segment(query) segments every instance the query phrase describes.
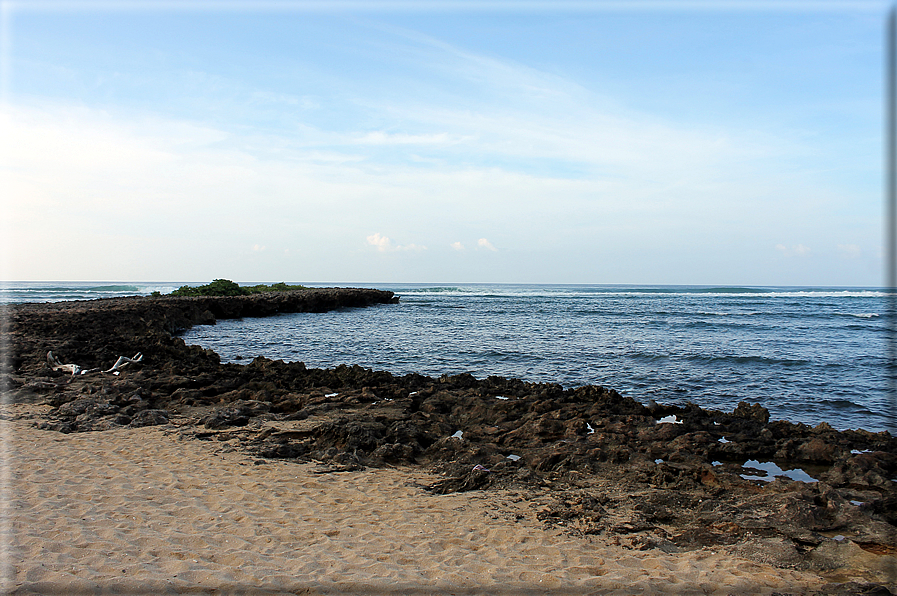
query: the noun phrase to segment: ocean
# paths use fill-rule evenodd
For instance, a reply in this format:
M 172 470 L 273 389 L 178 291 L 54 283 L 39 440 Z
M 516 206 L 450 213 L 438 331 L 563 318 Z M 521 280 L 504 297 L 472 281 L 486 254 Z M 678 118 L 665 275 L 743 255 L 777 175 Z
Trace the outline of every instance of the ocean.
M 479 379 L 494 375 L 569 386 L 602 385 L 639 400 L 683 405 L 689 401 L 706 408 L 730 411 L 742 400 L 769 408 L 772 418 L 814 425 L 824 421 L 839 429 L 897 430 L 894 397 L 889 388 L 887 352 L 887 303 L 894 295 L 875 288 L 657 286 L 630 285 L 400 284 L 305 284 L 312 286 L 355 286 L 395 291 L 402 299 L 397 304 L 322 313 L 285 314 L 262 319 L 224 320 L 213 326 L 197 326 L 182 335 L 186 342 L 215 350 L 224 362 L 247 363 L 256 356 L 303 362 L 309 367 L 322 368 L 355 364 L 400 375 L 415 372 L 434 377 L 469 372 Z M 9 302 L 66 300 L 168 292 L 184 284 L 53 284 L 7 284 L 2 300 Z

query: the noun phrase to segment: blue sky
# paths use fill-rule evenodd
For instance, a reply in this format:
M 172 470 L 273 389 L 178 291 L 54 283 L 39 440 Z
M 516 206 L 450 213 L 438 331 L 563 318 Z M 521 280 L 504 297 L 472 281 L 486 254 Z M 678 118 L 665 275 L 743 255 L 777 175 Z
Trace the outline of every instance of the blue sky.
M 268 3 L 93 3 L 51 2 L 3 3 L 2 104 L 5 280 L 207 281 L 219 277 L 243 281 L 600 283 L 875 286 L 883 282 L 883 50 L 886 3 L 658 3 L 594 3 L 494 3 L 485 8 L 459 3 Z

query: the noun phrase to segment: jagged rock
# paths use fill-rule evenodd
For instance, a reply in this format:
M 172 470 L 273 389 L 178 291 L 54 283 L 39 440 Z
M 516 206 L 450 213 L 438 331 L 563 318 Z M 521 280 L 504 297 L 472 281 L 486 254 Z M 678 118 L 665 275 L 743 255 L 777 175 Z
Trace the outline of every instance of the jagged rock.
M 208 429 L 220 429 L 229 426 L 241 426 L 247 424 L 251 418 L 266 413 L 270 410 L 270 405 L 260 401 L 254 400 L 244 400 L 240 399 L 216 410 L 199 421 Z
M 770 416 L 769 411 L 758 404 L 749 404 L 740 401 L 733 413 L 734 416 L 766 424 L 769 420 Z
M 797 451 L 799 460 L 813 463 L 832 464 L 837 454 L 835 446 L 819 438 L 814 438 L 800 446 Z
M 130 427 L 141 427 L 167 424 L 169 421 L 167 410 L 144 410 L 135 415 L 129 424 Z

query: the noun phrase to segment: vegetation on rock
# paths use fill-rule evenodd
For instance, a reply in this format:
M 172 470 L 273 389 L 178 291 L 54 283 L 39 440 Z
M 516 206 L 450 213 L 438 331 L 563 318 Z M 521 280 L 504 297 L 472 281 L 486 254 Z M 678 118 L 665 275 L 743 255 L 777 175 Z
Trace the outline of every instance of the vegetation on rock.
M 266 292 L 275 292 L 306 289 L 304 285 L 287 285 L 285 282 L 281 282 L 269 285 L 261 284 L 253 286 L 240 286 L 236 283 L 232 281 L 224 279 L 215 279 L 210 284 L 194 287 L 185 285 L 172 292 L 170 296 L 236 296 L 247 295 Z

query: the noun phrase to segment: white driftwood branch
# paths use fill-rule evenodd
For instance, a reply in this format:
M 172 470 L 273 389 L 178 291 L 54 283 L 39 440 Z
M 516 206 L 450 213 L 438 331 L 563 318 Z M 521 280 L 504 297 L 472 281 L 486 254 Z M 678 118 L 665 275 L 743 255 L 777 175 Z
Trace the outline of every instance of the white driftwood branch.
M 71 373 L 73 375 L 77 375 L 82 371 L 81 367 L 75 364 L 64 364 L 60 362 L 53 356 L 52 351 L 48 351 L 47 358 L 48 364 L 53 371 L 60 370 Z
M 53 371 L 59 370 L 69 372 L 73 375 L 83 375 L 101 371 L 101 369 L 97 368 L 85 370 L 77 364 L 64 364 L 54 357 L 51 350 L 47 355 L 48 364 Z M 142 361 L 143 357 L 142 353 L 138 353 L 132 358 L 120 356 L 111 368 L 101 372 L 118 374 L 117 371 L 130 363 L 138 363 Z
M 143 357 L 142 353 L 137 353 L 133 358 L 129 358 L 122 356 L 119 357 L 113 366 L 109 369 L 102 372 L 106 373 L 110 373 L 122 368 L 128 364 L 133 362 L 136 363 L 141 362 Z

